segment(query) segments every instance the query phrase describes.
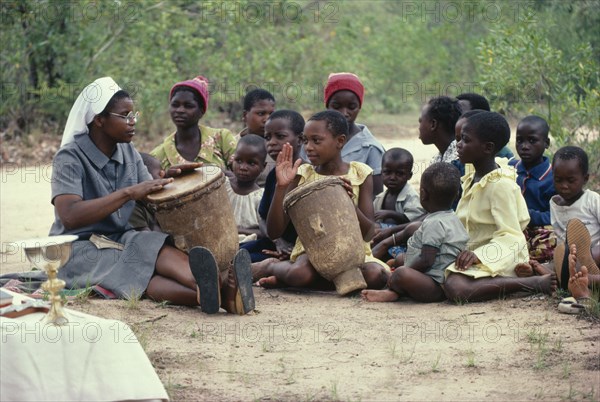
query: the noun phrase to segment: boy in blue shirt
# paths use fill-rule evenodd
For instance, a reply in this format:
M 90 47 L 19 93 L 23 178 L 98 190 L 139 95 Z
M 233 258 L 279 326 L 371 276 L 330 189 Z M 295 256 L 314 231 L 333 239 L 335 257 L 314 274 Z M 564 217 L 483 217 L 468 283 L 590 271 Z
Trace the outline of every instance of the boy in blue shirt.
M 545 262 L 551 260 L 553 255 L 553 250 L 556 245 L 556 239 L 551 225 L 550 214 L 550 199 L 556 193 L 553 182 L 553 177 L 551 164 L 548 158 L 544 156 L 544 151 L 549 147 L 550 141 L 548 136 L 549 127 L 546 121 L 541 117 L 532 115 L 526 117 L 518 123 L 516 135 L 516 147 L 520 160 L 514 159 L 509 162 L 517 170 L 517 181 L 527 205 L 531 220 L 525 231 L 531 259 L 540 262 Z M 522 272 L 516 274 L 528 274 Z

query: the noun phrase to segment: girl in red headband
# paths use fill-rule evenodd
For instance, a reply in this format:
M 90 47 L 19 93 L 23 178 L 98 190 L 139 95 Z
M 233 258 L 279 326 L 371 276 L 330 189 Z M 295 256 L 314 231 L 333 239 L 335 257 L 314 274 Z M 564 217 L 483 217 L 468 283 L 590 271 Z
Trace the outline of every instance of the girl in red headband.
M 232 133 L 228 130 L 223 128 L 216 129 L 199 124 L 199 120 L 203 117 L 207 109 L 209 99 L 208 80 L 201 75 L 193 79 L 177 83 L 171 88 L 169 99 L 170 103 L 169 109 L 171 118 L 177 129 L 152 151 L 151 155 L 160 160 L 162 169 L 166 171 L 171 167 L 192 162 L 201 162 L 205 164 L 214 164 L 225 170 L 228 162 L 235 151 L 236 143 Z
M 385 151 L 382 145 L 375 138 L 366 126 L 355 122 L 362 106 L 364 94 L 364 87 L 357 75 L 350 73 L 331 73 L 324 90 L 325 105 L 327 109 L 336 110 L 345 116 L 349 125 L 349 135 L 342 151 L 342 157 L 345 162 L 358 161 L 366 164 L 373 169 L 373 196 L 383 191 L 383 186 L 381 174 L 382 166 L 382 156 Z

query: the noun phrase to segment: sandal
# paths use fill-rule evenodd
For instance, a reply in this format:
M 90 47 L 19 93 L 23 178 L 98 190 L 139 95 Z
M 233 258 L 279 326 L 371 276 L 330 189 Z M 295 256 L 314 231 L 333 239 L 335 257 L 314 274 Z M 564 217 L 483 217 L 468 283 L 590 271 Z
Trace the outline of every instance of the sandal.
M 559 286 L 562 290 L 567 290 L 568 282 L 570 275 L 568 267 L 568 253 L 566 248 L 565 243 L 559 242 L 555 248 L 553 257 L 554 261 L 554 266 Z
M 253 293 L 252 284 L 251 259 L 248 251 L 244 249 L 240 249 L 234 257 L 232 267 L 230 267 L 229 276 L 223 290 L 224 295 L 223 304 L 223 308 L 230 313 L 242 315 L 246 314 L 255 309 L 255 301 Z
M 197 297 L 202 311 L 207 314 L 214 314 L 218 312 L 220 307 L 220 293 L 218 277 L 218 269 L 217 264 L 213 255 L 209 250 L 203 247 L 193 247 L 189 252 L 189 265 L 198 287 Z
M 562 313 L 569 314 L 577 314 L 581 313 L 585 311 L 585 305 L 581 304 L 573 297 L 569 297 L 562 299 L 558 306 L 558 311 Z
M 567 244 L 570 245 L 575 244 L 577 249 L 577 261 L 579 266 L 586 266 L 589 274 L 595 275 L 600 274 L 600 270 L 594 260 L 591 253 L 591 237 L 588 230 L 585 225 L 581 220 L 574 218 L 567 223 L 566 234 Z M 567 275 L 568 273 L 568 266 L 567 268 Z

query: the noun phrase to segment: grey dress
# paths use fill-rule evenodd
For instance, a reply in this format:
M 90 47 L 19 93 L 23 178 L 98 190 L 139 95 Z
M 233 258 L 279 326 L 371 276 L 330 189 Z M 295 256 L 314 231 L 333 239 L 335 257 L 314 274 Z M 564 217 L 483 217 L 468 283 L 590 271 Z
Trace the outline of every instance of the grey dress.
M 168 235 L 160 232 L 138 232 L 133 230 L 128 221 L 135 205 L 135 201 L 128 201 L 119 209 L 100 221 L 90 225 L 70 230 L 66 229 L 55 211 L 55 220 L 50 231 L 50 235 L 74 234 L 80 237 L 74 242 L 71 258 L 59 272 L 59 278 L 65 280 L 67 288 L 80 288 L 92 285 L 99 285 L 111 291 L 121 298 L 140 297 L 146 289 L 151 278 L 154 274 L 157 256 Z M 84 200 L 100 198 L 125 187 L 131 186 L 152 178 L 132 144 L 118 144 L 115 153 L 109 158 L 98 149 L 86 133 L 76 136 L 74 141 L 60 149 L 54 158 L 52 176 L 52 204 L 58 195 L 72 194 L 80 196 Z M 124 250 L 111 248 L 99 249 L 88 239 L 93 234 L 102 234 L 124 245 Z
M 445 269 L 451 264 L 455 262 L 456 258 L 466 247 L 469 240 L 469 235 L 461 222 L 452 209 L 445 211 L 438 211 L 430 214 L 423 220 L 422 224 L 409 239 L 407 243 L 407 251 L 405 257 L 404 265 L 410 267 L 413 262 L 420 256 L 423 246 L 429 246 L 438 249 L 433 265 L 423 273 L 429 276 L 439 284 L 443 284 L 445 280 Z

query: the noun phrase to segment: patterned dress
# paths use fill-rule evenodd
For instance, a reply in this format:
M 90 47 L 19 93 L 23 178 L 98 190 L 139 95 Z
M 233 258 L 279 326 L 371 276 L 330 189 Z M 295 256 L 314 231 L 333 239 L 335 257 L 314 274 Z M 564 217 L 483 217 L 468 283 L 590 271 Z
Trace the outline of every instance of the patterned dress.
M 175 132 L 166 137 L 164 141 L 149 153 L 160 161 L 161 168 L 165 170 L 174 165 L 190 162 L 201 162 L 216 165 L 223 169 L 225 169 L 236 148 L 236 141 L 233 135 L 229 130 L 222 128 L 215 128 L 199 125 L 201 136 L 201 146 L 197 157 L 192 161 L 185 160 L 177 151 L 175 139 Z

